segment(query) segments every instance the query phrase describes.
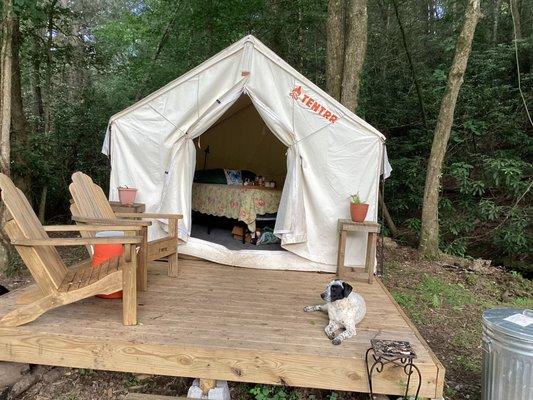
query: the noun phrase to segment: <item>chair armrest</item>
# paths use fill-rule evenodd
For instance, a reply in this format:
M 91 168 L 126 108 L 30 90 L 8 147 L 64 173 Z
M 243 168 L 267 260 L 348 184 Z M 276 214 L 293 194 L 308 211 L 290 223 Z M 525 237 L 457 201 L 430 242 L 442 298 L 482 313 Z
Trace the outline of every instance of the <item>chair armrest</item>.
M 180 214 L 155 213 L 136 213 L 122 212 L 118 212 L 114 214 L 118 217 L 127 218 L 140 218 L 157 219 L 161 218 L 162 219 L 181 219 L 184 217 Z
M 151 225 L 151 221 L 147 221 L 133 220 L 134 221 L 115 219 L 105 219 L 84 217 L 76 216 L 72 216 L 72 220 L 76 222 L 86 223 L 95 225 L 120 226 L 131 226 L 142 227 Z
M 99 244 L 138 244 L 142 242 L 142 237 L 138 236 L 126 236 L 122 237 L 98 238 L 53 238 L 31 239 L 16 239 L 11 241 L 12 244 L 16 246 L 77 246 Z
M 86 232 L 90 232 L 113 231 L 137 231 L 143 229 L 139 224 L 134 226 L 106 225 L 57 225 L 45 226 L 43 227 L 46 232 L 79 232 L 77 231 Z

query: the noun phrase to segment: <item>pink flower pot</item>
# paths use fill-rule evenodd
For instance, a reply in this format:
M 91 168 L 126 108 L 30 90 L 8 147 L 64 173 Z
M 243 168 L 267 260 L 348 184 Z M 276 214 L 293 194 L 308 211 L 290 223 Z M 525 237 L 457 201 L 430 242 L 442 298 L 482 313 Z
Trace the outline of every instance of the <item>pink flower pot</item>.
M 136 196 L 137 190 L 136 188 L 120 188 L 119 186 L 118 190 L 119 196 L 119 200 L 122 205 L 130 205 L 134 204 Z
M 368 211 L 369 205 L 364 203 L 358 204 L 350 203 L 350 212 L 352 221 L 357 222 L 364 222 L 365 219 Z

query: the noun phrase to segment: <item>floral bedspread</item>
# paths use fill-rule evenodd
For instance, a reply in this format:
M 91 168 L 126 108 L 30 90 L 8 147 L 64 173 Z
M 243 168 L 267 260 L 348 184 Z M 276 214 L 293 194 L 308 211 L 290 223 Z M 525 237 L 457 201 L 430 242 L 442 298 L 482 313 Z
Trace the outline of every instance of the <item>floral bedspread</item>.
M 250 231 L 255 231 L 255 225 L 256 215 L 261 215 L 267 213 L 275 213 L 278 209 L 281 197 L 281 190 L 258 188 L 236 185 L 207 184 L 199 183 L 194 183 L 192 190 L 192 209 L 200 213 L 218 216 L 222 216 L 242 221 L 247 224 Z

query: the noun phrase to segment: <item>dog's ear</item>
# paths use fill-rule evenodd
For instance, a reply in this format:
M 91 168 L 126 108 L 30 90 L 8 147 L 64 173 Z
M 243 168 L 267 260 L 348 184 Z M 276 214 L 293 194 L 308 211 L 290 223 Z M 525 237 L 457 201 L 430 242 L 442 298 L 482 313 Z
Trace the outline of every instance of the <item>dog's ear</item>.
M 353 289 L 353 287 L 349 284 L 345 282 L 344 281 L 342 285 L 343 287 L 343 297 L 346 298 L 347 298 L 352 291 Z

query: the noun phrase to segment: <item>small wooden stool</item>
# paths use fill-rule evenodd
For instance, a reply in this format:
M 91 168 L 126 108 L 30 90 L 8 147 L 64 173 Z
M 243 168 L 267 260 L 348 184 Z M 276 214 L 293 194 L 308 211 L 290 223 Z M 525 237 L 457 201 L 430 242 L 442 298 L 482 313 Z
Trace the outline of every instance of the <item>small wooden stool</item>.
M 368 272 L 368 283 L 372 283 L 374 274 L 376 251 L 377 236 L 380 231 L 380 225 L 375 222 L 356 222 L 346 219 L 338 219 L 339 239 L 338 249 L 337 270 L 337 274 L 340 279 L 349 279 L 355 277 L 355 268 L 351 267 L 345 267 L 344 264 L 345 259 L 346 237 L 348 232 L 366 232 L 368 236 L 367 241 L 366 254 L 364 267 L 366 272 Z

